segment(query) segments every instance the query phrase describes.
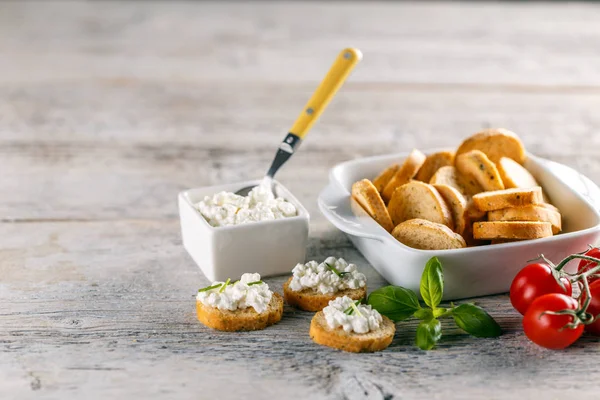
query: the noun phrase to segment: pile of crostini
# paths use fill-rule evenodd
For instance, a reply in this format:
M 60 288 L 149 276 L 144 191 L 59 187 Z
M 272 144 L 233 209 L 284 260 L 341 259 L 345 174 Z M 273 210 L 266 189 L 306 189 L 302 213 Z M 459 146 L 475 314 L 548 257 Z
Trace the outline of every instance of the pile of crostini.
M 455 249 L 470 246 L 536 239 L 552 236 L 561 231 L 561 215 L 559 210 L 550 203 L 541 186 L 534 177 L 523 165 L 526 159 L 526 153 L 522 142 L 516 134 L 505 129 L 488 129 L 471 136 L 461 143 L 455 152 L 443 151 L 426 155 L 415 149 L 401 162 L 389 166 L 371 181 L 365 178 L 352 185 L 352 196 L 372 218 L 399 241 L 412 248 L 431 250 Z

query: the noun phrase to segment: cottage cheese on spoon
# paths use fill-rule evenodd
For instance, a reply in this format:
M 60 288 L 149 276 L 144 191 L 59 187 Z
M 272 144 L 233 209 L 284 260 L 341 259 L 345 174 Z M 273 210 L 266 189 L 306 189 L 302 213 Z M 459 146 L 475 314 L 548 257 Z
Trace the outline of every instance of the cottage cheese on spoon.
M 295 206 L 281 197 L 276 197 L 269 188 L 258 185 L 246 197 L 237 195 L 231 192 L 221 192 L 211 196 L 207 196 L 195 206 L 204 218 L 208 221 L 210 225 L 216 227 L 236 225 L 253 222 L 273 220 L 296 216 L 298 211 Z

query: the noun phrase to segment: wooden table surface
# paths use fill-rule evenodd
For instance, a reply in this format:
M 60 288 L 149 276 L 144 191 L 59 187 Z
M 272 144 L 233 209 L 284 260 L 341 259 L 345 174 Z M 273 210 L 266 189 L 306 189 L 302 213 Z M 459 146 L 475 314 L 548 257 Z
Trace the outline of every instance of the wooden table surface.
M 277 176 L 312 213 L 308 259 L 337 255 L 355 263 L 368 275 L 371 290 L 385 283 L 347 239 L 321 216 L 315 202 L 333 164 L 349 159 L 410 149 L 456 145 L 460 139 L 485 127 L 505 126 L 520 134 L 529 150 L 578 169 L 600 183 L 600 6 L 594 4 L 333 2 L 329 3 L 84 2 L 44 3 L 0 2 L 0 399 L 135 398 L 229 399 L 252 398 L 368 399 L 597 398 L 600 379 L 599 340 L 586 336 L 567 351 L 547 351 L 533 345 L 523 336 L 519 317 L 504 294 L 476 300 L 498 320 L 505 333 L 499 339 L 472 339 L 449 325 L 436 351 L 422 352 L 413 345 L 415 322 L 398 323 L 395 340 L 385 352 L 357 356 L 313 345 L 308 335 L 309 314 L 286 308 L 282 322 L 264 331 L 237 334 L 215 332 L 196 322 L 193 294 L 208 282 L 182 248 L 175 195 L 182 189 L 261 177 L 271 160 L 275 149 L 341 47 L 355 46 L 363 50 L 364 60 L 306 140 L 301 150 Z M 267 279 L 271 286 L 279 289 L 285 277 Z

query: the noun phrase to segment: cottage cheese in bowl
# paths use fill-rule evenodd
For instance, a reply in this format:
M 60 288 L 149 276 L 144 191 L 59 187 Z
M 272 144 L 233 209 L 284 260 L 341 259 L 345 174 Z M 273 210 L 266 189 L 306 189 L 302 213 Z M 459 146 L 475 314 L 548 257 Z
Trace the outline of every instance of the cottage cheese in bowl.
M 269 289 L 268 285 L 261 281 L 261 276 L 257 273 L 246 273 L 241 276 L 240 280 L 232 284 L 228 282 L 214 282 L 207 288 L 201 289 L 197 296 L 197 300 L 208 306 L 224 310 L 234 311 L 251 307 L 259 314 L 267 310 L 273 294 Z
M 330 301 L 328 306 L 323 309 L 323 313 L 330 329 L 335 329 L 340 328 L 349 333 L 353 332 L 362 334 L 374 331 L 380 329 L 383 322 L 381 314 L 376 310 L 372 309 L 370 305 L 364 305 L 346 296 L 342 296 Z
M 293 276 L 289 286 L 292 291 L 301 291 L 307 289 L 311 289 L 322 294 L 333 294 L 348 289 L 358 289 L 366 286 L 366 276 L 358 271 L 356 265 L 347 263 L 343 258 L 328 257 L 322 264 L 315 261 L 310 261 L 305 264 L 298 263 L 292 271 Z
M 203 200 L 195 204 L 194 206 L 212 227 L 219 227 L 243 224 L 253 222 L 274 220 L 296 216 L 298 212 L 295 206 L 291 203 L 280 197 L 276 197 L 269 188 L 258 185 L 246 197 L 237 195 L 231 192 L 220 192 L 212 196 L 205 196 Z

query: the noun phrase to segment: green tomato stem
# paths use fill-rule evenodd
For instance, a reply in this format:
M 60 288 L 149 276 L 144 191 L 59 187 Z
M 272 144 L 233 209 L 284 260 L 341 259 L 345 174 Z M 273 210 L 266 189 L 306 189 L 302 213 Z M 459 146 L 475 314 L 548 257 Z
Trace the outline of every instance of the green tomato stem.
M 600 259 L 580 254 L 574 254 L 567 257 L 560 262 L 555 268 L 557 271 L 561 271 L 564 266 L 569 262 L 574 259 L 581 259 L 591 261 L 597 264 L 600 264 Z M 585 275 L 586 277 L 594 274 L 600 271 L 600 265 L 598 265 L 591 269 L 584 274 L 578 275 L 580 276 Z

